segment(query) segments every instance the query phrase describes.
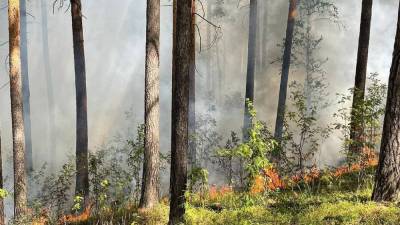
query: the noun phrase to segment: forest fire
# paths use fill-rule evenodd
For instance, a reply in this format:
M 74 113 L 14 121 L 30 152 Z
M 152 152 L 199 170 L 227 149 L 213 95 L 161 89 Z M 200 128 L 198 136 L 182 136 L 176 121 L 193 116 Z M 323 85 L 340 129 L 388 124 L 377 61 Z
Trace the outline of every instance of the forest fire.
M 214 184 L 210 186 L 209 193 L 209 197 L 211 200 L 215 200 L 230 193 L 233 193 L 233 189 L 232 186 L 222 186 L 219 188 Z
M 349 174 L 348 173 L 360 171 L 362 169 L 373 166 L 377 166 L 378 164 L 378 157 L 376 153 L 371 150 L 367 148 L 366 147 L 363 151 L 363 153 L 365 160 L 360 163 L 356 163 L 349 166 L 342 166 L 336 169 L 332 174 L 335 177 L 339 177 L 345 174 Z
M 363 151 L 364 161 L 360 163 L 355 163 L 349 166 L 342 166 L 335 169 L 331 171 L 326 172 L 320 171 L 317 167 L 313 167 L 306 173 L 302 175 L 298 174 L 293 176 L 287 181 L 281 178 L 281 176 L 277 173 L 275 169 L 271 168 L 264 170 L 262 174 L 256 177 L 250 190 L 251 193 L 254 194 L 261 193 L 267 191 L 273 191 L 290 187 L 303 181 L 306 183 L 311 183 L 318 180 L 322 175 L 327 173 L 333 177 L 338 178 L 344 175 L 356 172 L 369 167 L 378 166 L 378 157 L 376 153 L 366 147 Z
M 9 0 L 1 2 L 0 53 L 5 62 L 0 77 L 0 224 L 44 225 L 173 224 L 344 224 L 400 224 L 400 174 L 393 170 L 400 167 L 400 144 L 396 143 L 400 132 L 400 15 L 398 1 L 268 0 L 227 1 L 219 0 L 120 0 L 116 5 L 105 1 L 61 0 Z
M 89 206 L 85 208 L 85 209 L 81 214 L 77 214 L 65 215 L 60 219 L 59 224 L 63 224 L 76 223 L 87 221 L 90 218 L 92 206 L 90 204 Z

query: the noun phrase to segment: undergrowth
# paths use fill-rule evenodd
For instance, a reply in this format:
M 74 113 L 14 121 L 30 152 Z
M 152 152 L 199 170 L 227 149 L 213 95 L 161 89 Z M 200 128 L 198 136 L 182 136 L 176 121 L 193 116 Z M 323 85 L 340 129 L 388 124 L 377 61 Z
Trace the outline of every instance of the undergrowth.
M 207 194 L 192 194 L 189 202 L 186 207 L 186 225 L 223 225 L 227 224 L 238 225 L 319 225 L 344 224 L 348 225 L 365 224 L 369 225 L 388 224 L 400 224 L 400 210 L 395 203 L 377 203 L 370 201 L 374 168 L 366 169 L 368 175 L 361 185 L 354 181 L 358 172 L 348 173 L 327 183 L 324 179 L 310 183 L 308 187 L 300 185 L 285 189 L 259 193 L 235 192 L 230 188 L 226 187 L 216 188 L 210 188 Z M 151 210 L 139 212 L 136 208 L 127 208 L 108 215 L 103 215 L 102 219 L 92 218 L 88 221 L 74 224 L 74 225 L 101 224 L 122 224 L 137 225 L 141 224 L 156 225 L 168 224 L 168 200 L 164 199 L 158 206 Z M 121 221 L 123 216 L 131 221 Z

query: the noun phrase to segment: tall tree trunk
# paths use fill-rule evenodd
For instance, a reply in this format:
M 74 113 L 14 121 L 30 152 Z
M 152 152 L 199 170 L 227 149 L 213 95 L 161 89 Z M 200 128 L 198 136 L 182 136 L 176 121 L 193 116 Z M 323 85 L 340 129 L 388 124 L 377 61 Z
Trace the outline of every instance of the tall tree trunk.
M 160 28 L 160 0 L 147 0 L 147 19 L 146 42 L 146 55 L 145 78 L 145 124 L 144 155 L 143 174 L 142 193 L 139 208 L 151 208 L 157 204 L 158 200 L 159 170 L 159 111 L 159 50 Z
M 0 133 L 0 189 L 2 189 L 4 188 L 3 183 L 3 174 L 2 157 L 2 148 L 1 143 L 2 145 L 1 138 L 1 131 Z M 4 199 L 2 198 L 0 198 L 0 225 L 5 225 L 5 220 L 4 203 Z
M 263 21 L 262 34 L 262 44 L 261 59 L 262 57 L 261 66 L 262 70 L 266 70 L 268 65 L 268 51 L 267 53 L 268 47 L 267 49 L 268 45 L 268 0 L 264 0 L 263 3 L 263 12 L 262 17 Z
M 26 156 L 25 154 L 26 160 L 26 167 L 28 174 L 33 170 L 33 161 L 32 146 L 31 129 L 30 106 L 30 91 L 29 80 L 28 51 L 27 28 L 27 17 L 26 0 L 20 0 L 20 17 L 21 47 L 21 65 L 22 83 L 24 118 L 25 146 Z
M 284 51 L 282 67 L 281 81 L 280 83 L 279 98 L 278 102 L 277 115 L 275 127 L 275 138 L 279 140 L 282 139 L 284 122 L 286 101 L 288 85 L 290 65 L 291 61 L 291 55 L 293 38 L 293 34 L 295 22 L 295 18 L 297 13 L 297 0 L 290 0 L 288 17 L 286 34 Z
M 215 100 L 215 91 L 213 86 L 214 82 L 214 77 L 212 73 L 212 62 L 213 50 L 211 47 L 213 44 L 213 38 L 211 32 L 212 25 L 207 25 L 207 51 L 208 51 L 206 55 L 207 75 L 206 81 L 207 86 L 207 90 L 210 100 L 210 105 L 212 105 L 214 100 Z M 207 10 L 206 12 L 207 16 L 207 20 L 212 21 L 213 2 L 214 1 L 211 0 L 207 1 Z
M 362 11 L 361 16 L 360 31 L 358 51 L 356 71 L 355 79 L 355 83 L 353 93 L 353 100 L 352 109 L 357 109 L 364 100 L 366 84 L 367 74 L 368 55 L 369 47 L 370 34 L 373 0 L 362 0 Z M 352 110 L 351 122 L 350 139 L 355 142 L 350 147 L 350 152 L 360 152 L 362 146 L 356 143 L 362 143 L 362 137 L 363 131 L 362 118 L 357 118 L 357 110 Z
M 220 42 L 221 41 L 217 41 L 215 44 L 216 62 L 216 72 L 214 76 L 216 78 L 215 83 L 214 90 L 216 90 L 216 100 L 215 104 L 218 106 L 222 105 L 221 100 L 221 82 L 223 75 L 223 71 L 221 64 L 221 55 L 222 57 L 221 51 L 219 46 Z
M 189 125 L 188 123 L 189 129 L 189 150 L 190 154 L 189 158 L 190 162 L 189 162 L 192 169 L 197 166 L 196 133 L 196 70 L 195 65 L 196 59 L 195 61 L 196 56 L 195 47 L 196 43 L 195 32 L 195 16 L 196 9 L 195 4 L 195 0 L 193 0 L 192 7 L 192 11 L 191 42 L 191 55 L 190 62 L 189 89 Z
M 55 104 L 54 95 L 53 82 L 51 72 L 51 67 L 49 49 L 48 32 L 48 28 L 47 11 L 48 9 L 46 0 L 41 0 L 41 7 L 42 29 L 42 44 L 43 58 L 45 71 L 47 90 L 48 110 L 49 114 L 48 129 L 50 142 L 49 143 L 50 150 L 48 155 L 57 155 L 56 142 L 57 137 L 55 131 Z M 55 164 L 50 159 L 48 163 Z M 51 166 L 54 168 L 54 165 Z
M 263 12 L 264 14 L 263 8 L 264 2 L 262 1 L 258 3 L 257 16 L 257 24 L 256 43 L 256 48 L 255 46 L 256 52 L 256 53 L 255 74 L 261 74 L 262 70 L 261 66 L 262 64 L 262 51 L 263 45 L 262 40 L 263 26 L 264 26 L 262 18 L 263 18 Z
M 383 129 L 381 145 L 378 168 L 376 172 L 374 189 L 372 197 L 373 201 L 395 201 L 399 200 L 400 188 L 400 142 L 399 144 L 400 136 L 400 7 L 399 7 L 397 27 L 392 63 L 389 79 L 387 101 Z
M 173 63 L 172 86 L 172 110 L 171 133 L 171 174 L 170 187 L 171 195 L 169 221 L 170 225 L 178 224 L 184 222 L 185 206 L 185 194 L 187 187 L 187 161 L 188 139 L 189 94 L 190 78 L 191 69 L 194 67 L 192 59 L 192 21 L 187 18 L 192 18 L 193 0 L 174 0 L 174 7 Z
M 76 187 L 75 191 L 77 195 L 84 197 L 85 201 L 85 206 L 88 202 L 89 196 L 88 160 L 88 136 L 87 113 L 87 103 L 86 80 L 86 75 L 83 31 L 82 18 L 82 9 L 81 0 L 71 0 L 72 29 L 73 33 L 73 45 L 74 53 L 75 75 L 76 101 L 76 116 L 77 114 L 76 126 Z
M 11 108 L 12 122 L 13 144 L 14 179 L 14 215 L 17 221 L 25 215 L 27 208 L 27 197 L 25 165 L 25 144 L 24 129 L 23 106 L 22 79 L 21 74 L 20 36 L 20 9 L 19 0 L 8 0 L 9 32 L 9 62 L 10 70 L 9 74 L 10 78 L 10 88 Z
M 249 26 L 248 49 L 247 73 L 246 80 L 245 106 L 243 131 L 244 133 L 244 139 L 247 139 L 247 134 L 250 127 L 251 122 L 251 118 L 248 106 L 247 101 L 254 102 L 254 81 L 256 53 L 257 29 L 257 0 L 250 0 Z
M 311 44 L 312 40 L 313 42 L 311 35 L 312 28 L 311 19 L 311 14 L 312 7 L 309 2 L 305 2 L 307 12 L 305 21 L 306 25 L 305 24 L 306 28 L 305 53 L 305 69 L 306 75 L 304 87 L 304 95 L 306 99 L 306 115 L 311 117 L 312 105 L 313 84 L 312 69 L 312 65 L 313 67 L 311 60 L 313 52 L 313 51 Z

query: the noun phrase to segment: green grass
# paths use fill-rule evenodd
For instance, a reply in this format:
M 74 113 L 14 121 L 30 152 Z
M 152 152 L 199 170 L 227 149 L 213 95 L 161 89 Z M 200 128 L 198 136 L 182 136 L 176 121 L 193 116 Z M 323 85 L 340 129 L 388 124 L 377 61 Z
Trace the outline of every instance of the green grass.
M 372 178 L 373 170 L 369 170 L 363 184 L 358 186 L 357 179 L 357 174 L 349 174 L 339 178 L 322 178 L 312 184 L 301 184 L 288 190 L 272 192 L 254 195 L 245 193 L 228 193 L 213 199 L 207 198 L 200 198 L 198 194 L 190 196 L 190 201 L 186 207 L 186 224 L 191 225 L 293 225 L 334 225 L 338 224 L 351 225 L 365 224 L 369 225 L 400 224 L 400 207 L 394 203 L 381 204 L 370 201 L 372 189 Z M 134 211 L 129 224 L 138 224 L 159 225 L 168 223 L 168 204 L 164 202 L 151 211 L 138 213 Z M 217 204 L 221 210 L 216 211 L 211 208 Z

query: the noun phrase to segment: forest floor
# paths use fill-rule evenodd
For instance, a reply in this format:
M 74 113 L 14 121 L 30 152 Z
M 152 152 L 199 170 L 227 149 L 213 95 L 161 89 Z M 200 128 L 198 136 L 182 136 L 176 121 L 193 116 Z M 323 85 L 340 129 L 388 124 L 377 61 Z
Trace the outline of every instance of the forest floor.
M 195 194 L 187 196 L 189 201 L 186 207 L 186 224 L 193 225 L 264 225 L 321 225 L 346 224 L 350 225 L 363 224 L 373 225 L 390 224 L 400 224 L 400 207 L 394 203 L 377 203 L 370 201 L 372 191 L 374 168 L 372 167 L 361 171 L 340 174 L 340 176 L 322 175 L 316 179 L 309 182 L 301 182 L 289 188 L 257 193 L 237 193 L 226 187 L 209 189 L 205 195 Z M 168 200 L 164 199 L 155 209 L 145 212 L 139 212 L 133 208 L 126 208 L 108 215 L 103 215 L 99 218 L 91 217 L 88 221 L 74 224 L 125 224 L 129 225 L 140 224 L 158 225 L 167 224 L 168 220 Z M 123 220 L 120 215 L 125 215 Z

